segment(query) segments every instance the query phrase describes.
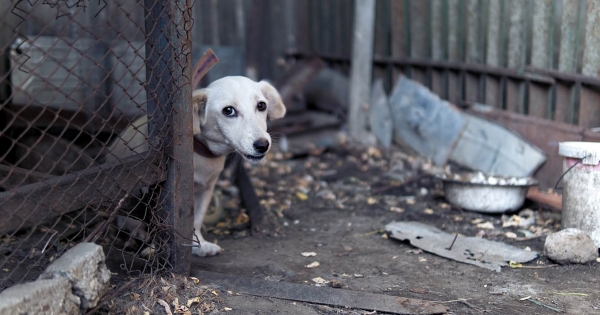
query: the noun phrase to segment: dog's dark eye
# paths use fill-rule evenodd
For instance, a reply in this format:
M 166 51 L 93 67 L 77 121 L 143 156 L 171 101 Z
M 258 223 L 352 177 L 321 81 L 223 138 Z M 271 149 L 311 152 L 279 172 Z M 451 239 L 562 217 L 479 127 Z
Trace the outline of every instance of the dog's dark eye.
M 257 108 L 260 111 L 262 111 L 266 110 L 267 106 L 267 104 L 266 103 L 261 101 L 261 102 L 258 103 Z
M 234 108 L 230 106 L 223 108 L 222 112 L 225 116 L 230 117 L 236 116 L 236 112 Z

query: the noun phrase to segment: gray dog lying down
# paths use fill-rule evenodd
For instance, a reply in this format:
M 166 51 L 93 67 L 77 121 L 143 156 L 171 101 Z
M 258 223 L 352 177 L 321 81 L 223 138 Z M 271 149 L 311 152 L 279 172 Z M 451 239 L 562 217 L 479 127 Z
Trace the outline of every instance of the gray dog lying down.
M 199 240 L 201 246 L 192 248 L 192 253 L 197 256 L 213 256 L 223 251 L 218 245 L 205 241 L 201 233 L 201 226 L 213 193 L 214 188 L 220 174 L 224 168 L 226 158 L 229 153 L 237 152 L 247 161 L 254 164 L 263 160 L 271 146 L 271 138 L 267 131 L 267 119 L 272 120 L 281 118 L 286 114 L 286 109 L 277 90 L 266 81 L 255 82 L 247 78 L 239 76 L 232 76 L 216 80 L 207 87 L 193 92 L 193 100 L 194 170 L 194 225 L 195 231 L 194 240 Z M 143 116 L 134 122 L 110 147 L 107 156 L 107 161 L 114 161 L 148 150 L 147 137 L 147 116 Z M 116 224 L 130 231 L 134 237 L 147 241 L 146 229 L 138 220 L 119 217 Z M 142 255 L 150 255 L 147 250 Z

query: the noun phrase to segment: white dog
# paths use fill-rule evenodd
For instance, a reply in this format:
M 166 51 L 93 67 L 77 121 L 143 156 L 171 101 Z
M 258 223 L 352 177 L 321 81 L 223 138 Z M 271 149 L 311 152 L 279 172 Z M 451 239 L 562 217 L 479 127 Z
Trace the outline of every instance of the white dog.
M 232 76 L 216 80 L 204 89 L 195 90 L 192 97 L 193 101 L 194 169 L 194 216 L 195 240 L 199 240 L 201 246 L 192 248 L 192 253 L 197 256 L 213 256 L 223 251 L 218 245 L 205 241 L 201 233 L 201 226 L 212 196 L 215 185 L 224 167 L 227 154 L 236 152 L 243 156 L 246 161 L 257 163 L 264 159 L 271 145 L 271 138 L 267 131 L 267 119 L 272 120 L 281 118 L 286 114 L 286 109 L 277 90 L 266 81 L 256 82 L 242 76 Z M 106 161 L 112 161 L 143 152 L 148 150 L 147 137 L 148 132 L 146 115 L 137 120 L 110 146 Z M 119 226 L 123 226 L 123 217 Z M 135 232 L 141 232 L 138 227 Z M 144 234 L 139 237 L 145 239 Z

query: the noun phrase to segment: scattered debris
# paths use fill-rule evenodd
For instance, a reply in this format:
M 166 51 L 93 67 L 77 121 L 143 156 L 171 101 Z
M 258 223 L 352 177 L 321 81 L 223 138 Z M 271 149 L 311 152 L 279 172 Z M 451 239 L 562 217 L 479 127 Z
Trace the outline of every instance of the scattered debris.
M 409 240 L 412 245 L 440 256 L 461 262 L 500 272 L 502 266 L 508 266 L 508 261 L 525 262 L 530 261 L 538 257 L 538 253 L 524 250 L 502 243 L 496 242 L 474 237 L 456 236 L 442 231 L 436 228 L 417 222 L 393 222 L 385 226 L 387 231 L 389 231 L 391 237 L 402 241 Z M 453 242 L 455 243 L 449 251 L 448 246 Z
M 536 300 L 531 298 L 531 296 L 527 296 L 518 300 L 524 301 L 528 301 L 540 306 L 544 307 L 559 313 L 564 313 L 564 311 L 560 309 L 547 305 Z
M 508 215 L 502 215 L 502 228 L 511 227 L 517 227 L 526 228 L 536 223 L 535 214 L 533 210 L 529 209 L 525 209 L 520 211 L 518 215 L 506 216 Z M 516 239 L 516 234 L 515 237 Z
M 302 256 L 307 257 L 313 257 L 317 255 L 317 253 L 315 252 L 305 252 L 301 253 Z
M 598 256 L 598 249 L 591 238 L 584 232 L 580 230 L 572 228 L 568 228 L 547 236 L 544 247 L 544 254 L 550 259 L 560 264 L 578 263 L 582 264 L 595 261 Z
M 328 282 L 328 281 L 320 277 L 316 277 L 318 278 L 313 278 L 312 281 L 318 284 L 327 284 Z
M 335 288 L 341 288 L 343 287 L 343 283 L 340 281 L 336 279 L 334 279 L 329 282 L 329 286 Z
M 305 268 L 311 269 L 316 268 L 320 266 L 320 263 L 316 261 L 314 262 L 313 262 L 305 266 Z

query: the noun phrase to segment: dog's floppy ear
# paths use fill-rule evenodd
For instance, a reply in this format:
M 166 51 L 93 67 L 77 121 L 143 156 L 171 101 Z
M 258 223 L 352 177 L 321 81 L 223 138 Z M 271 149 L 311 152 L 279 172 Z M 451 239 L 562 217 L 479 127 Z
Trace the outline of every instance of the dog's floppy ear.
M 192 105 L 193 127 L 193 134 L 196 135 L 200 133 L 200 127 L 203 120 L 204 120 L 207 97 L 206 89 L 199 89 L 194 91 L 193 90 L 192 101 Z
M 264 96 L 266 97 L 268 101 L 267 116 L 269 120 L 273 120 L 278 119 L 284 117 L 286 112 L 286 108 L 282 101 L 281 97 L 277 90 L 269 83 L 263 80 L 258 83 Z

